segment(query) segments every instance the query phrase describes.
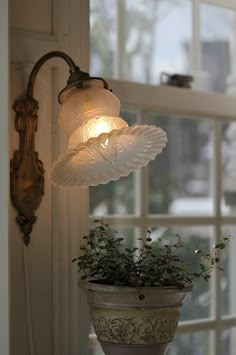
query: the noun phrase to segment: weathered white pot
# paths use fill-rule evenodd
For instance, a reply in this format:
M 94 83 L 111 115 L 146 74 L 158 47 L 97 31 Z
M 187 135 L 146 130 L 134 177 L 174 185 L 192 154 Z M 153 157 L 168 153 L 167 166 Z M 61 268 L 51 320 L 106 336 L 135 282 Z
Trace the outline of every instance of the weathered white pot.
M 170 288 L 158 288 L 154 287 L 142 288 L 142 292 L 145 296 L 144 300 L 139 300 L 136 289 L 131 287 L 118 287 L 92 283 L 81 283 L 81 287 L 85 290 L 87 294 L 90 312 L 96 335 L 106 355 L 164 355 L 168 344 L 172 341 L 178 324 L 179 316 L 179 309 L 182 305 L 185 296 L 191 291 L 192 287 L 182 289 Z

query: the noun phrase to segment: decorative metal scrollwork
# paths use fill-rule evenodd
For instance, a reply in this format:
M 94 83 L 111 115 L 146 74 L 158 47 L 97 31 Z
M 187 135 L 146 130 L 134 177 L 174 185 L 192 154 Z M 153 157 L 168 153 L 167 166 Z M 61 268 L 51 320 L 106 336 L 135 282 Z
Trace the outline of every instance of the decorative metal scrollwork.
M 35 211 L 39 206 L 44 193 L 44 170 L 42 161 L 38 159 L 38 154 L 35 150 L 35 133 L 37 130 L 37 120 L 38 102 L 34 99 L 28 98 L 23 101 L 16 102 L 13 107 L 14 111 L 16 112 L 15 125 L 20 137 L 19 150 L 16 150 L 10 164 L 11 188 L 11 198 L 14 205 L 18 211 L 18 215 L 16 220 L 20 227 L 21 232 L 23 233 L 25 245 L 28 245 L 30 241 L 30 235 L 34 224 L 36 220 Z

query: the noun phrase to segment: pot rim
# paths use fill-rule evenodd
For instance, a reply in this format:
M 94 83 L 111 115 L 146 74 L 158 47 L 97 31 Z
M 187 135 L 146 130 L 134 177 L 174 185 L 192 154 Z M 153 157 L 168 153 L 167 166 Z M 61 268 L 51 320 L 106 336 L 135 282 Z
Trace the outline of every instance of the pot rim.
M 191 292 L 193 287 L 193 285 L 191 284 L 187 286 L 182 288 L 172 287 L 173 286 L 167 287 L 157 287 L 153 286 L 149 287 L 141 286 L 142 287 L 130 286 L 120 286 L 110 285 L 99 283 L 94 282 L 94 280 L 88 280 L 86 281 L 79 281 L 79 287 L 80 287 L 87 290 L 91 289 L 99 291 L 114 292 L 122 292 L 124 293 L 137 292 L 137 289 L 142 291 L 142 293 L 153 291 L 156 292 L 158 291 L 162 293 L 184 293 Z

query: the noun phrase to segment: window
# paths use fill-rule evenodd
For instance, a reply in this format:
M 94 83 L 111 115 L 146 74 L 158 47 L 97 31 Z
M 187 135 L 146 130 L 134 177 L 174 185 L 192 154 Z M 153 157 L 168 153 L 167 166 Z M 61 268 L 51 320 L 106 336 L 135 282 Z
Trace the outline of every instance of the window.
M 216 242 L 224 234 L 236 235 L 236 111 L 235 98 L 229 95 L 235 93 L 233 85 L 236 61 L 236 33 L 234 29 L 236 18 L 236 2 L 229 0 L 173 0 L 169 1 L 165 0 L 90 0 L 91 44 L 91 70 L 93 74 L 104 76 L 109 79 L 109 84 L 122 103 L 122 116 L 131 125 L 136 122 L 154 124 L 163 128 L 167 133 L 169 141 L 166 150 L 147 166 L 118 181 L 90 188 L 90 201 L 91 222 L 95 216 L 103 216 L 109 224 L 122 232 L 126 237 L 126 245 L 135 245 L 137 236 L 146 234 L 147 227 L 152 228 L 154 238 L 164 235 L 173 236 L 180 233 L 190 247 L 206 247 Z M 168 350 L 168 355 L 181 355 L 186 354 L 199 355 L 234 355 L 236 328 L 236 284 L 234 278 L 236 243 L 234 239 L 224 259 L 224 273 L 216 272 L 209 283 L 200 282 L 184 305 L 177 335 Z M 162 71 L 192 74 L 195 78 L 193 90 L 179 89 L 159 84 Z M 90 334 L 91 355 L 102 355 L 94 335 Z
M 193 74 L 195 79 L 194 83 L 195 88 L 224 93 L 231 93 L 236 69 L 236 40 L 235 36 L 236 16 L 236 4 L 234 0 L 151 0 L 147 1 L 143 0 L 90 0 L 91 14 L 90 18 L 91 32 L 91 72 L 109 78 L 132 81 L 156 85 L 160 83 L 162 72 Z

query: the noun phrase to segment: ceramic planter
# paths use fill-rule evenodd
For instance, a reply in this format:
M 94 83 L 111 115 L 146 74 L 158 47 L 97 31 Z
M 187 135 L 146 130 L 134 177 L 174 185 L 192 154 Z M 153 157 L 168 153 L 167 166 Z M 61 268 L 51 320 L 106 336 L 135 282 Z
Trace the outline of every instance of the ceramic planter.
M 178 324 L 179 316 L 179 309 L 182 305 L 185 296 L 191 291 L 192 287 L 182 289 L 170 288 L 157 288 L 153 287 L 147 288 L 142 288 L 142 292 L 145 296 L 144 300 L 139 300 L 136 289 L 129 287 L 118 287 L 99 284 L 90 282 L 86 283 L 82 283 L 81 287 L 85 290 L 87 294 L 90 312 L 96 335 L 106 355 L 164 355 L 168 344 L 172 341 Z

